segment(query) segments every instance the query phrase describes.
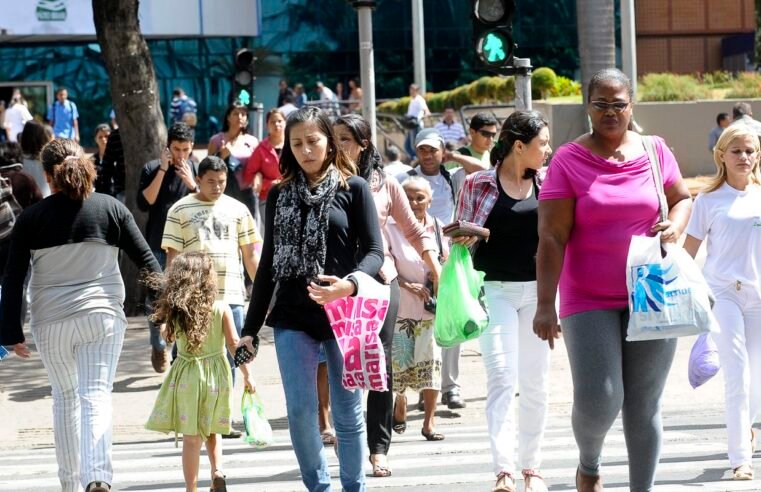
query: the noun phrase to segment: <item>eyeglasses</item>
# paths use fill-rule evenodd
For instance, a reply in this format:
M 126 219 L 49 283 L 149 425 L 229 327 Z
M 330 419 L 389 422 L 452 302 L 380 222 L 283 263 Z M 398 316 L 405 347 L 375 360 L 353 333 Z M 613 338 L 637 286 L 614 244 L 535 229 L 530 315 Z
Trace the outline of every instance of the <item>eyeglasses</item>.
M 609 103 L 602 101 L 591 101 L 591 107 L 597 111 L 606 111 L 609 109 L 613 109 L 617 113 L 621 113 L 629 106 L 630 102 L 619 102 Z
M 478 130 L 478 133 L 482 135 L 485 138 L 495 138 L 497 134 L 497 132 L 492 132 L 485 130 Z

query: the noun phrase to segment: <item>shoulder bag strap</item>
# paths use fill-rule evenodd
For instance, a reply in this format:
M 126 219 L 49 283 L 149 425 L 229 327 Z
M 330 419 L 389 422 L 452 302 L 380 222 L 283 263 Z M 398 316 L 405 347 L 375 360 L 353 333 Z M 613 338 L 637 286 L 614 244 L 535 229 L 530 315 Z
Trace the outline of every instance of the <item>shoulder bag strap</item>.
M 439 262 L 442 263 L 443 261 L 443 246 L 441 236 L 441 231 L 439 226 L 438 221 L 435 217 L 432 217 L 434 222 L 435 232 L 437 242 L 439 250 L 438 254 Z
M 656 188 L 659 202 L 660 220 L 662 222 L 668 219 L 668 206 L 664 190 L 660 163 L 656 149 L 654 140 L 652 136 L 642 136 L 643 144 L 648 155 L 651 170 Z

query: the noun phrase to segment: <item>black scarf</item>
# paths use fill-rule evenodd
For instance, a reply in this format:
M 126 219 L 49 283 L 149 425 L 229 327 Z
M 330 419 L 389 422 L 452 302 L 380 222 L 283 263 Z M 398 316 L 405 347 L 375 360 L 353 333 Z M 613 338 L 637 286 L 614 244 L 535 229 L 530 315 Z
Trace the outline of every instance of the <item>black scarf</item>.
M 295 179 L 282 188 L 277 200 L 275 213 L 273 273 L 275 281 L 300 277 L 311 277 L 323 273 L 326 259 L 326 240 L 328 229 L 329 209 L 339 184 L 339 173 L 332 165 L 325 177 L 314 189 L 310 190 L 304 175 L 301 171 Z M 301 203 L 307 204 L 308 210 L 306 219 L 302 225 Z

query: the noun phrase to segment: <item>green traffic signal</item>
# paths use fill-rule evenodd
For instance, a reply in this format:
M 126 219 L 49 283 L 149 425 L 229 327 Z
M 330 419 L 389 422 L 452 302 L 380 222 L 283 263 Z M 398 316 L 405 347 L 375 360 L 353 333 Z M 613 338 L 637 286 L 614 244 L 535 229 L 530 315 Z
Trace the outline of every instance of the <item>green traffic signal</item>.
M 238 94 L 236 99 L 242 104 L 247 106 L 249 105 L 251 101 L 251 97 L 248 91 L 244 89 L 242 89 Z
M 485 64 L 500 66 L 508 59 L 512 51 L 511 40 L 501 32 L 497 31 L 489 31 L 483 35 L 479 40 L 477 50 L 479 56 Z
M 491 63 L 504 61 L 506 57 L 505 46 L 504 40 L 499 36 L 493 33 L 489 33 L 486 38 L 486 41 L 484 45 L 484 51 L 486 55 L 487 61 Z

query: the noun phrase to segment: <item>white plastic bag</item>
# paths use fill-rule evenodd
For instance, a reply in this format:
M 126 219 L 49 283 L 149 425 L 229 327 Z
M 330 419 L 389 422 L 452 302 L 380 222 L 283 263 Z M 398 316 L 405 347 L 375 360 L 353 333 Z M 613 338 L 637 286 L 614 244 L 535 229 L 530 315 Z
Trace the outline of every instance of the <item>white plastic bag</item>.
M 365 273 L 358 271 L 351 273 L 358 284 L 357 294 L 339 299 L 323 305 L 344 360 L 342 383 L 343 387 L 348 390 L 365 389 L 375 391 L 388 391 L 390 386 L 386 369 L 386 357 L 380 337 L 380 332 L 385 320 L 390 300 L 390 289 L 388 285 L 381 284 Z
M 711 310 L 711 297 L 710 290 L 698 266 L 684 249 L 673 243 L 661 244 L 660 233 L 654 237 L 632 236 L 627 261 L 627 285 L 629 296 L 630 319 L 628 324 L 627 341 L 636 341 L 669 338 L 694 335 L 717 330 L 718 325 Z M 665 258 L 661 256 L 661 247 L 666 252 Z
M 694 389 L 711 379 L 720 369 L 720 364 L 718 350 L 712 338 L 710 333 L 704 333 L 697 338 L 691 350 L 688 366 L 688 378 L 691 385 Z

